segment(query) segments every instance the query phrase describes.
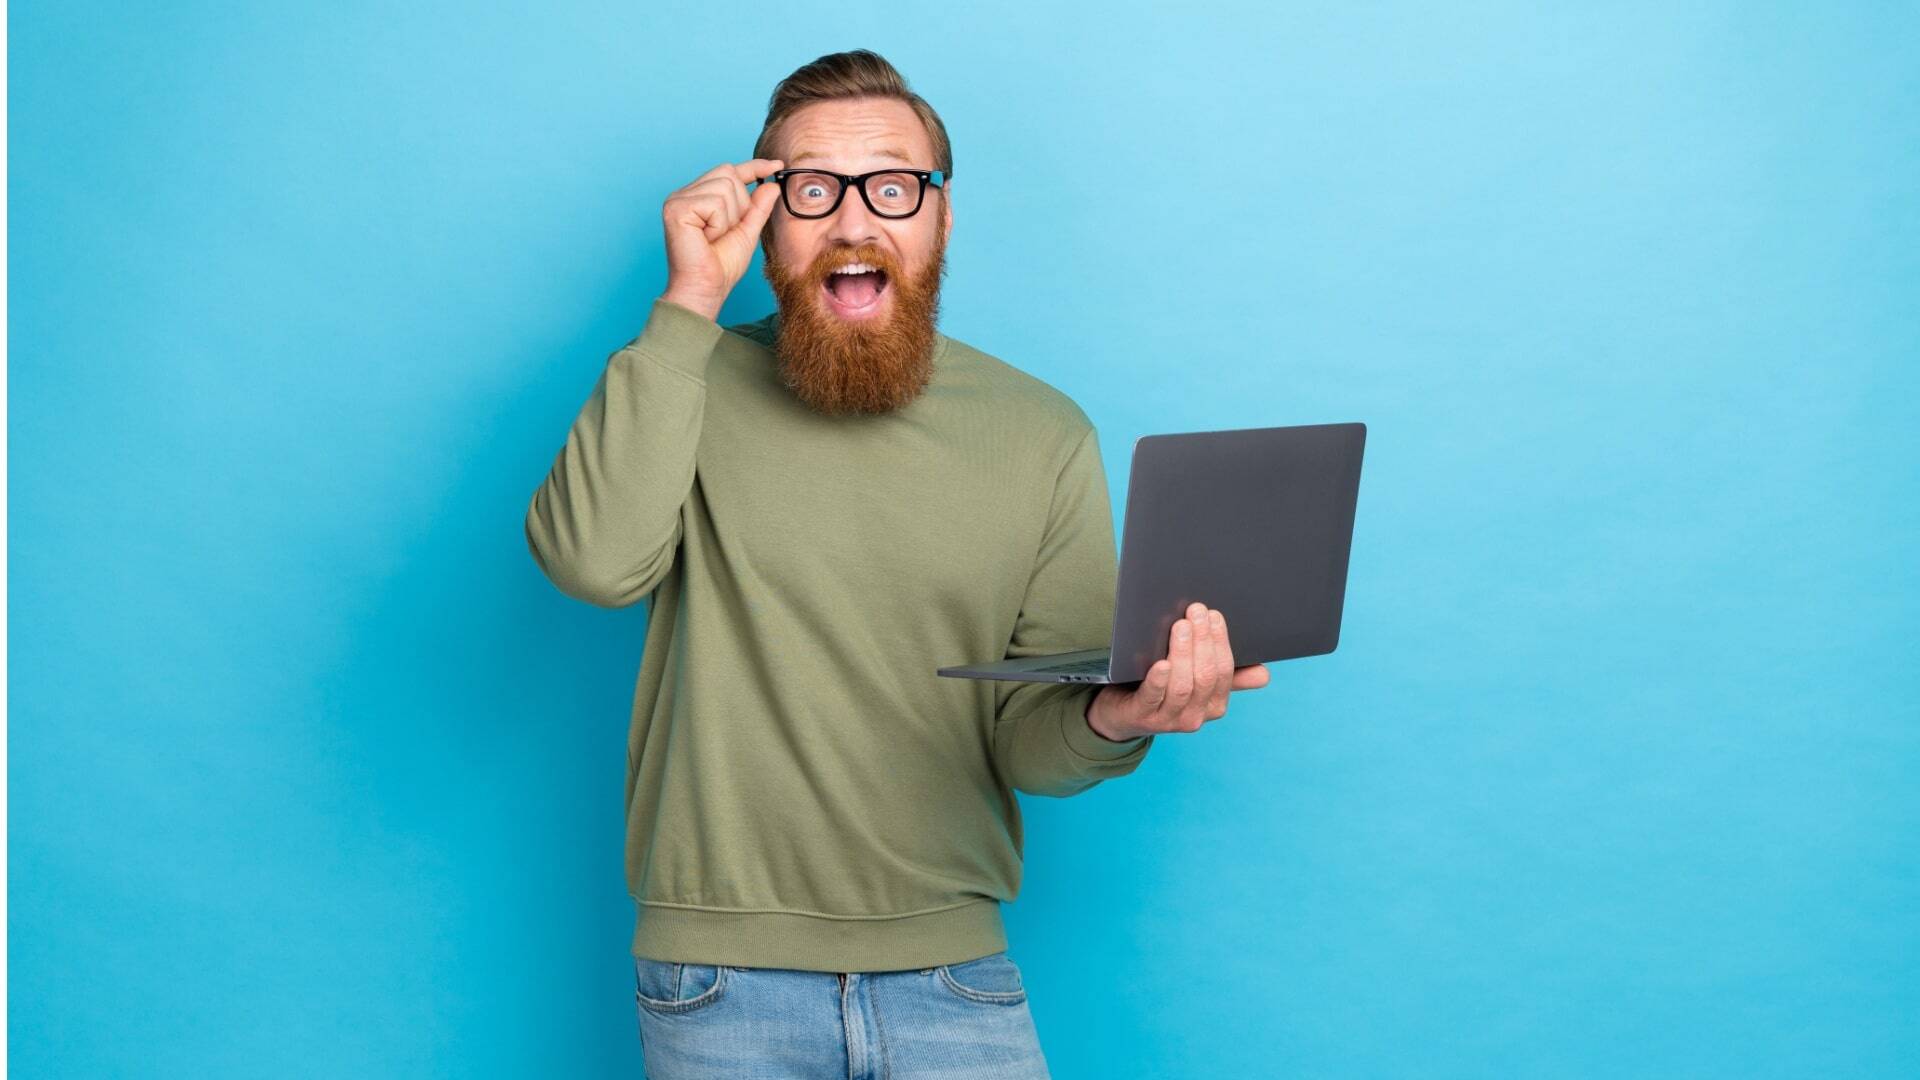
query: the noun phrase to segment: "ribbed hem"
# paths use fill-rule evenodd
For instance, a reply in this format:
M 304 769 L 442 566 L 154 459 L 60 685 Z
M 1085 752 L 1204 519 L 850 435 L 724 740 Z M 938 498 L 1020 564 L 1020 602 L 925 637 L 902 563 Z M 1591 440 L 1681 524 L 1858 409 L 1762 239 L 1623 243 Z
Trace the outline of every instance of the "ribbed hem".
M 891 918 L 840 918 L 808 914 L 679 907 L 640 902 L 632 953 L 659 961 L 842 972 L 860 972 L 920 969 L 980 958 L 1008 948 L 998 899 L 987 897 L 951 908 Z
M 626 346 L 694 379 L 704 382 L 710 357 L 725 332 L 714 320 L 681 305 L 661 298 L 656 298 L 641 334 Z

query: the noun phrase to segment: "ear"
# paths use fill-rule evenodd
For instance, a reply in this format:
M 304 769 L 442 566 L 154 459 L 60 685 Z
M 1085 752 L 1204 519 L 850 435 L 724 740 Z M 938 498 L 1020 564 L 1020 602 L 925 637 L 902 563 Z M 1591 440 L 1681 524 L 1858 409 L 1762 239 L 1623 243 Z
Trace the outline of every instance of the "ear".
M 943 220 L 943 244 L 949 241 L 953 223 L 952 199 L 951 190 L 953 181 L 949 178 L 944 181 L 942 192 Z

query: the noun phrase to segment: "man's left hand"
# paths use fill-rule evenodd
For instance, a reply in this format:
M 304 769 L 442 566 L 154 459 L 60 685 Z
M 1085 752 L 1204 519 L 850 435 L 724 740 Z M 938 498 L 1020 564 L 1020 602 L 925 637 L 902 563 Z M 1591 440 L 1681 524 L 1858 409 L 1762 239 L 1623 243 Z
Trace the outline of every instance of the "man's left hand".
M 1104 685 L 1088 707 L 1087 722 L 1098 735 L 1116 742 L 1144 735 L 1197 731 L 1205 722 L 1221 718 L 1227 711 L 1229 691 L 1267 687 L 1271 677 L 1264 663 L 1235 668 L 1224 615 L 1197 602 L 1187 608 L 1187 618 L 1176 621 L 1171 631 L 1168 658 L 1157 661 L 1133 690 L 1118 684 Z

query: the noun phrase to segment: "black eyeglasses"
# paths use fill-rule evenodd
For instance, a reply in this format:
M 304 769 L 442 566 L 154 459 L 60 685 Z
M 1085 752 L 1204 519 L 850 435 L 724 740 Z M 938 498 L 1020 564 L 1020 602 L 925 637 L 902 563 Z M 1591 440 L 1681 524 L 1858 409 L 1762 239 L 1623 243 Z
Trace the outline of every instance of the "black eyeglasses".
M 849 186 L 856 187 L 869 210 L 880 217 L 896 219 L 912 217 L 920 209 L 928 186 L 943 187 L 948 175 L 940 170 L 918 170 L 897 168 L 856 175 L 840 174 L 821 170 L 787 169 L 774 172 L 766 179 L 780 184 L 783 200 L 789 213 L 798 218 L 813 219 L 826 217 L 837 211 Z

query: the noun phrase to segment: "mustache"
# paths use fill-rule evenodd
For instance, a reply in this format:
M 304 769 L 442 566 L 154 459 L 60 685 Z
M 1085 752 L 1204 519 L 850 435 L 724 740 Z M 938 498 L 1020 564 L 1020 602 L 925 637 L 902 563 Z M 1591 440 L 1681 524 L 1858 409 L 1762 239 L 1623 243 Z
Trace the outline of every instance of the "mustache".
M 832 250 L 819 255 L 808 268 L 807 277 L 813 283 L 822 284 L 834 273 L 847 266 L 860 263 L 878 268 L 890 281 L 898 278 L 902 275 L 896 260 L 877 245 L 867 244 L 856 247 Z

